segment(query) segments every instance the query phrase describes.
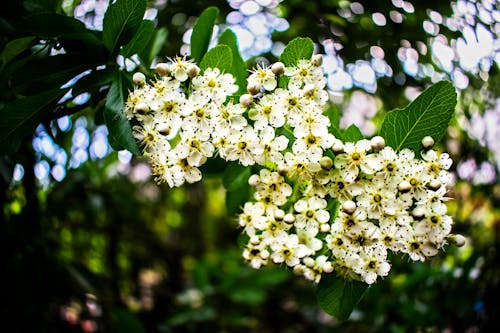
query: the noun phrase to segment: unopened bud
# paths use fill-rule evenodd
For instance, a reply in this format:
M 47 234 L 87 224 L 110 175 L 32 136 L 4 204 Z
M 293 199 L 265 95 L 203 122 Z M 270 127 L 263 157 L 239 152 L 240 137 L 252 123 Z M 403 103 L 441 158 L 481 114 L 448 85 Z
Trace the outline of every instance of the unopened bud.
M 279 175 L 284 176 L 286 176 L 287 175 L 289 170 L 288 169 L 286 166 L 280 166 L 277 171 Z
M 303 93 L 304 91 L 304 96 L 309 97 L 313 96 L 315 91 L 316 91 L 316 86 L 313 84 L 307 84 L 304 86 Z
M 398 185 L 398 189 L 401 193 L 405 193 L 411 190 L 412 187 L 411 184 L 407 181 L 402 180 Z
M 137 85 L 141 85 L 145 84 L 146 80 L 146 78 L 144 74 L 140 72 L 137 72 L 133 74 L 133 82 Z
M 340 154 L 344 152 L 344 145 L 341 141 L 337 139 L 332 146 L 332 151 L 336 154 Z
M 354 212 L 356 209 L 356 204 L 354 201 L 348 200 L 349 201 L 345 201 L 342 205 L 342 209 L 345 213 L 350 214 L 354 213 Z
M 439 189 L 442 185 L 442 184 L 439 180 L 435 179 L 433 179 L 429 182 L 428 186 L 431 190 L 435 190 L 434 191 Z
M 166 63 L 158 63 L 156 66 L 156 70 L 159 75 L 164 76 L 170 75 L 170 68 L 168 64 Z
M 276 209 L 274 212 L 274 219 L 277 221 L 281 221 L 283 220 L 285 216 L 285 212 L 281 209 Z
M 459 234 L 455 234 L 447 237 L 447 240 L 452 244 L 456 245 L 458 247 L 462 247 L 464 244 L 465 246 L 466 239 L 465 237 Z
M 251 175 L 248 180 L 248 184 L 253 187 L 255 187 L 259 185 L 260 183 L 260 176 L 253 174 L 255 175 Z
M 260 92 L 261 86 L 255 83 L 251 83 L 247 85 L 247 91 L 252 95 L 256 95 Z
M 383 137 L 379 136 L 375 136 L 370 140 L 371 148 L 375 150 L 380 150 L 384 148 L 385 146 L 385 141 Z
M 314 65 L 318 67 L 322 65 L 323 58 L 322 54 L 317 54 L 312 56 L 311 61 Z
M 320 161 L 320 165 L 322 169 L 327 171 L 331 169 L 333 165 L 333 162 L 331 158 L 327 156 L 323 156 Z
M 200 73 L 200 69 L 197 65 L 193 64 L 190 64 L 187 69 L 187 73 L 190 78 L 192 78 L 196 76 Z
M 283 219 L 284 222 L 289 224 L 294 223 L 295 219 L 295 216 L 292 214 L 291 213 L 287 213 L 287 215 L 286 213 Z
M 432 147 L 434 144 L 435 143 L 434 140 L 431 136 L 425 136 L 422 140 L 421 142 L 424 148 L 428 149 Z
M 149 112 L 149 108 L 147 104 L 142 102 L 143 103 L 138 103 L 135 107 L 135 111 L 140 114 L 143 115 L 147 114 Z
M 304 259 L 303 257 L 303 262 L 306 266 L 311 268 L 314 267 L 315 263 L 315 260 L 313 258 L 309 257 L 305 257 Z
M 260 256 L 262 259 L 266 259 L 269 258 L 269 254 L 270 255 L 268 250 L 264 250 L 260 252 Z
M 253 102 L 253 98 L 252 95 L 248 94 L 244 94 L 240 96 L 240 104 L 245 108 L 249 107 L 252 103 Z
M 271 67 L 271 71 L 276 75 L 280 75 L 284 73 L 285 69 L 285 65 L 281 62 L 275 62 Z
M 251 236 L 249 241 L 251 245 L 256 245 L 260 244 L 260 238 L 256 235 L 252 235 L 254 236 Z
M 333 272 L 333 267 L 332 263 L 328 261 L 324 263 L 322 268 L 324 273 L 329 273 Z
M 328 223 L 324 223 L 320 225 L 320 230 L 322 233 L 326 233 L 330 231 L 331 228 L 329 224 Z
M 413 211 L 412 214 L 414 218 L 418 220 L 422 219 L 425 215 L 425 211 L 424 208 L 420 207 L 416 207 Z

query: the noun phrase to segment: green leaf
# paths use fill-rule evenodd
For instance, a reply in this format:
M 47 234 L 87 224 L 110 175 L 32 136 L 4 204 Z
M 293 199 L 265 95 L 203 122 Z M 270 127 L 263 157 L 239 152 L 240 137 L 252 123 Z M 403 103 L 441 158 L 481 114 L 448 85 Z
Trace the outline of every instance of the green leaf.
M 338 108 L 334 106 L 330 106 L 325 112 L 324 110 L 324 115 L 325 115 L 329 118 L 330 122 L 329 132 L 335 136 L 336 138 L 341 140 L 343 139 L 343 135 L 341 130 L 339 126 L 341 114 L 339 108 Z
M 35 37 L 29 36 L 31 37 L 26 37 L 13 40 L 7 43 L 2 53 L 2 64 L 5 65 L 14 59 L 20 54 L 24 51 L 30 48 L 33 44 Z
M 249 200 L 250 196 L 250 185 L 246 184 L 234 191 L 226 191 L 225 201 L 226 211 L 227 215 L 233 215 L 239 213 L 244 204 Z
M 219 68 L 223 72 L 229 73 L 231 71 L 232 61 L 232 52 L 230 47 L 226 45 L 218 45 L 207 52 L 203 58 L 199 65 L 202 70 L 209 68 Z
M 313 41 L 309 38 L 297 37 L 288 43 L 280 57 L 280 61 L 287 66 L 293 66 L 297 64 L 298 60 L 305 59 L 309 59 L 312 57 L 314 50 L 314 45 Z
M 23 98 L 7 103 L 0 103 L 0 154 L 9 154 L 17 151 L 22 140 L 25 136 L 33 133 L 37 125 L 41 122 L 45 115 L 68 90 L 55 89 L 35 95 Z
M 360 130 L 356 125 L 353 124 L 343 131 L 342 136 L 342 140 L 345 142 L 355 142 L 365 138 Z
M 122 111 L 127 97 L 127 91 L 133 87 L 123 72 L 118 72 L 112 83 L 106 99 L 104 114 L 104 119 L 109 131 L 109 139 L 111 145 L 115 150 L 126 149 L 136 155 L 140 155 L 140 151 L 132 134 L 131 125 L 125 116 Z
M 159 53 L 163 47 L 165 43 L 168 34 L 168 30 L 164 27 L 154 31 L 153 35 L 148 44 L 142 51 L 138 52 L 139 57 L 146 67 L 150 67 L 154 59 Z
M 236 84 L 240 87 L 236 94 L 239 95 L 245 93 L 246 89 L 246 80 L 248 72 L 244 61 L 240 54 L 236 36 L 234 32 L 230 29 L 226 29 L 219 38 L 219 44 L 223 44 L 229 46 L 232 52 L 232 64 L 230 73 L 236 78 Z
M 23 31 L 37 36 L 42 38 L 53 39 L 67 34 L 88 32 L 83 22 L 72 17 L 53 13 L 40 13 L 38 14 L 30 15 L 24 20 L 20 26 Z
M 229 163 L 224 172 L 222 180 L 225 188 L 229 191 L 234 191 L 246 185 L 251 174 L 251 167 L 246 165 L 246 167 L 236 162 Z
M 103 42 L 111 53 L 111 54 L 115 54 L 119 47 L 128 43 L 133 37 L 139 28 L 144 16 L 146 8 L 146 0 L 118 0 L 109 6 L 104 16 L 103 23 Z
M 75 97 L 84 92 L 91 92 L 98 89 L 103 86 L 110 84 L 115 79 L 116 73 L 116 69 L 112 68 L 106 68 L 101 70 L 94 70 L 90 73 L 82 77 L 73 85 L 72 89 L 72 93 Z
M 127 310 L 123 309 L 111 309 L 111 318 L 110 333 L 145 333 L 146 331 L 141 322 L 133 313 Z
M 128 58 L 144 49 L 148 44 L 154 33 L 154 25 L 153 21 L 149 20 L 143 20 L 138 30 L 134 36 L 131 41 L 122 48 L 121 53 L 124 57 Z
M 444 134 L 455 111 L 457 97 L 455 89 L 451 83 L 447 81 L 440 81 L 426 90 L 404 109 L 397 109 L 389 112 L 385 117 L 380 130 L 380 135 L 385 138 L 386 144 L 398 151 L 404 148 L 409 148 L 415 151 L 419 151 L 422 148 L 421 141 L 425 136 L 431 136 L 436 143 L 441 139 Z
M 219 10 L 217 7 L 207 7 L 201 14 L 196 21 L 194 25 L 191 37 L 190 43 L 191 53 L 191 57 L 196 63 L 200 63 L 203 57 L 207 51 L 210 43 L 213 32 L 213 29 Z
M 317 289 L 317 299 L 320 306 L 325 312 L 339 320 L 347 320 L 355 307 L 361 299 L 368 286 L 367 284 L 359 281 L 347 281 L 332 274 L 323 275 Z

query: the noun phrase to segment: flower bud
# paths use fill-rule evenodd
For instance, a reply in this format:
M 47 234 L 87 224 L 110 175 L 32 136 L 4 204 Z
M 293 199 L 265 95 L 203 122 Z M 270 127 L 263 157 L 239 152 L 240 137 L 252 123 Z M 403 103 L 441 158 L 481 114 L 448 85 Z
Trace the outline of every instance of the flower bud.
M 149 108 L 147 104 L 142 102 L 140 103 L 138 103 L 135 107 L 135 111 L 139 114 L 144 115 L 148 113 L 149 112 Z
M 341 141 L 337 139 L 332 146 L 332 151 L 336 154 L 340 154 L 344 152 L 344 145 Z
M 356 204 L 354 201 L 348 200 L 349 201 L 345 201 L 342 205 L 342 209 L 345 213 L 350 214 L 354 213 L 354 212 L 356 208 Z
M 314 65 L 318 67 L 322 65 L 323 58 L 322 54 L 317 54 L 312 56 L 311 61 L 313 64 Z
M 303 89 L 304 95 L 304 96 L 309 97 L 313 96 L 316 89 L 316 86 L 313 84 L 306 84 Z
M 333 162 L 331 158 L 327 156 L 323 156 L 320 161 L 320 165 L 322 169 L 327 171 L 331 169 L 333 165 Z
M 315 260 L 313 258 L 309 257 L 305 257 L 304 259 L 303 257 L 303 262 L 306 266 L 311 268 L 314 267 L 315 263 Z
M 144 74 L 140 72 L 137 72 L 133 74 L 133 82 L 137 85 L 141 85 L 145 84 L 146 80 L 146 78 Z
M 286 166 L 279 166 L 277 171 L 279 175 L 284 176 L 286 176 L 287 175 L 289 170 L 288 169 Z
M 260 183 L 260 176 L 255 174 L 253 175 L 251 175 L 248 180 L 248 184 L 253 187 L 255 187 L 259 185 Z
M 249 83 L 247 86 L 247 90 L 252 96 L 257 94 L 260 93 L 261 86 L 259 84 L 255 83 Z
M 322 223 L 320 226 L 320 230 L 322 233 L 326 233 L 330 231 L 331 228 L 329 224 L 327 223 Z
M 260 244 L 260 238 L 256 235 L 252 235 L 254 236 L 251 236 L 249 241 L 251 245 L 256 245 Z
M 156 70 L 159 75 L 164 76 L 170 75 L 170 68 L 168 64 L 166 63 L 158 63 L 156 66 Z
M 280 75 L 284 73 L 285 69 L 285 65 L 281 62 L 275 62 L 271 67 L 271 71 L 276 75 Z
M 285 216 L 285 212 L 281 209 L 276 209 L 274 212 L 274 219 L 277 221 L 281 221 L 283 220 Z
M 459 234 L 455 234 L 447 237 L 447 240 L 452 244 L 456 245 L 458 247 L 462 247 L 464 244 L 465 246 L 466 239 L 465 237 Z
M 425 215 L 425 211 L 424 208 L 420 207 L 416 207 L 413 211 L 412 214 L 414 218 L 418 220 L 422 219 Z
M 190 78 L 192 78 L 196 76 L 200 73 L 200 69 L 197 65 L 193 64 L 190 64 L 187 69 L 187 73 Z
M 405 193 L 411 190 L 412 187 L 411 184 L 407 181 L 402 180 L 398 185 L 398 189 L 401 193 Z
M 425 136 L 422 140 L 421 142 L 424 148 L 427 149 L 431 148 L 434 144 L 435 143 L 433 138 L 430 136 Z
M 433 179 L 429 182 L 428 186 L 430 189 L 435 191 L 439 189 L 442 185 L 442 184 L 439 180 L 435 179 Z
M 284 216 L 283 220 L 284 222 L 289 224 L 294 223 L 295 219 L 295 216 L 293 214 L 289 213 L 288 213 Z
M 260 252 L 260 257 L 265 260 L 266 259 L 268 259 L 270 254 L 269 255 L 269 251 L 268 250 L 264 250 Z
M 333 267 L 332 263 L 328 261 L 329 262 L 325 262 L 322 267 L 323 271 L 323 272 L 328 273 L 334 272 L 333 271 Z
M 240 96 L 240 105 L 244 107 L 245 108 L 249 107 L 252 103 L 253 102 L 253 98 L 252 95 L 248 94 L 244 94 Z
M 385 146 L 385 141 L 383 137 L 379 136 L 375 136 L 370 140 L 371 148 L 375 150 L 380 150 L 384 148 Z

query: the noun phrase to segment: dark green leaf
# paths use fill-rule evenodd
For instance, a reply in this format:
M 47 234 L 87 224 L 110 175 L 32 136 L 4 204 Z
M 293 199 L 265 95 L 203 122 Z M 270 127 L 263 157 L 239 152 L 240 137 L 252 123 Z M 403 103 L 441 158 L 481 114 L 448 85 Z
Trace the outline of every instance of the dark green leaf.
M 122 55 L 127 58 L 139 52 L 145 48 L 148 44 L 154 33 L 154 25 L 153 21 L 149 20 L 143 20 L 138 30 L 130 42 L 123 47 L 121 51 Z
M 398 151 L 404 148 L 409 148 L 417 152 L 422 148 L 421 141 L 425 136 L 431 136 L 437 142 L 441 139 L 445 132 L 454 113 L 457 99 L 456 91 L 452 84 L 447 81 L 442 81 L 435 84 L 426 90 L 404 109 L 397 109 L 389 112 L 384 119 L 380 131 L 380 135 L 385 138 L 386 144 Z
M 207 7 L 201 14 L 196 21 L 194 25 L 191 37 L 190 45 L 191 49 L 191 58 L 195 60 L 196 63 L 200 63 L 201 60 L 207 51 L 210 43 L 213 32 L 213 29 L 219 10 L 217 7 Z
M 96 63 L 88 63 L 86 55 L 66 54 L 46 57 L 29 62 L 15 72 L 10 80 L 10 86 L 17 94 L 31 95 L 42 91 L 60 87 L 69 81 L 77 75 L 94 66 Z
M 139 28 L 144 16 L 146 8 L 146 0 L 118 0 L 109 6 L 105 14 L 103 21 L 103 42 L 111 53 L 111 54 L 115 54 L 120 46 L 127 44 L 133 37 Z
M 90 73 L 82 77 L 76 82 L 72 88 L 72 93 L 75 97 L 84 92 L 91 92 L 98 89 L 103 86 L 110 84 L 114 79 L 116 75 L 116 69 L 112 68 L 106 68 L 101 70 L 94 70 Z
M 26 50 L 30 48 L 33 44 L 35 37 L 29 36 L 31 37 L 26 37 L 13 40 L 7 43 L 2 53 L 2 61 L 3 65 L 7 64 L 21 53 Z
M 132 153 L 137 155 L 141 154 L 132 133 L 131 125 L 125 116 L 122 111 L 127 97 L 128 90 L 132 88 L 130 81 L 126 78 L 124 73 L 118 72 L 112 83 L 106 99 L 104 114 L 104 119 L 107 126 L 108 127 L 110 143 L 115 150 L 126 149 Z
M 343 135 L 341 131 L 339 126 L 341 114 L 339 109 L 338 108 L 334 106 L 330 106 L 324 113 L 329 119 L 330 121 L 330 125 L 329 129 L 330 133 L 334 135 L 337 139 L 343 140 Z
M 24 32 L 36 35 L 42 38 L 53 39 L 66 34 L 90 32 L 85 27 L 84 23 L 72 17 L 67 16 L 54 13 L 40 13 L 29 16 L 25 19 L 20 26 Z
M 199 66 L 203 70 L 210 68 L 219 68 L 223 72 L 229 73 L 231 71 L 232 61 L 232 52 L 229 46 L 225 45 L 218 45 L 207 52 L 203 58 Z
M 353 124 L 343 131 L 342 136 L 342 140 L 345 142 L 355 142 L 365 138 L 360 130 L 356 125 Z
M 148 67 L 150 66 L 154 59 L 159 53 L 163 47 L 165 43 L 168 33 L 167 29 L 163 27 L 155 31 L 153 36 L 150 40 L 148 44 L 142 51 L 138 52 L 139 57 L 144 64 Z
M 320 307 L 327 313 L 333 316 L 339 320 L 347 320 L 355 307 L 361 299 L 368 286 L 367 284 L 359 281 L 348 281 L 331 274 L 323 274 L 317 290 L 317 297 Z
M 305 59 L 309 59 L 312 57 L 314 50 L 314 44 L 312 40 L 308 38 L 297 37 L 288 43 L 288 44 L 283 51 L 281 55 L 280 60 L 282 62 L 287 66 L 292 66 L 297 64 L 298 60 Z
M 223 44 L 229 46 L 232 52 L 232 64 L 230 73 L 236 78 L 236 84 L 240 87 L 236 94 L 239 95 L 245 93 L 246 89 L 247 68 L 245 63 L 239 52 L 239 49 L 236 36 L 232 30 L 228 29 L 223 32 L 219 38 L 219 44 Z
M 234 191 L 226 191 L 225 201 L 227 214 L 232 215 L 239 213 L 244 204 L 249 200 L 250 194 L 250 187 L 248 183 Z
M 251 174 L 251 166 L 246 167 L 242 165 L 237 162 L 232 162 L 228 164 L 225 170 L 222 178 L 224 187 L 229 191 L 234 191 L 246 185 Z
M 146 331 L 142 325 L 140 320 L 132 313 L 126 310 L 122 309 L 113 309 L 111 312 L 111 323 L 110 332 L 115 333 L 145 333 Z
M 44 117 L 46 112 L 48 112 L 68 90 L 55 89 L 31 96 L 19 99 L 9 103 L 0 104 L 0 154 L 8 154 L 14 152 L 18 149 L 23 138 L 27 135 L 32 134 L 34 130 Z

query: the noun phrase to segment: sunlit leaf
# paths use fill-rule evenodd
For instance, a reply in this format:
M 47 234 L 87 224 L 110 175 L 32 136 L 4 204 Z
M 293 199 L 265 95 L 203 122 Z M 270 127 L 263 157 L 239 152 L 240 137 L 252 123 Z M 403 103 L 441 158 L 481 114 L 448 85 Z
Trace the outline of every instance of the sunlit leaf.
M 146 0 L 117 0 L 108 7 L 103 20 L 103 42 L 111 53 L 114 54 L 120 46 L 127 44 L 133 37 L 139 28 L 144 16 L 146 8 Z
M 195 60 L 198 64 L 204 56 L 207 51 L 212 37 L 213 29 L 219 10 L 217 7 L 207 7 L 201 14 L 196 21 L 193 28 L 191 38 L 190 44 L 191 52 L 191 58 Z
M 223 72 L 229 73 L 231 71 L 232 61 L 232 52 L 229 46 L 225 45 L 218 45 L 207 52 L 203 58 L 199 65 L 202 70 L 209 68 L 219 68 Z
M 356 125 L 352 124 L 342 132 L 342 140 L 345 142 L 355 142 L 360 140 L 364 137 L 362 133 L 358 127 Z
M 288 44 L 283 51 L 281 55 L 280 60 L 282 62 L 287 66 L 291 66 L 296 65 L 299 60 L 304 59 L 310 59 L 313 54 L 314 50 L 314 44 L 310 38 L 297 37 L 288 43 Z
M 317 295 L 318 303 L 325 312 L 334 317 L 340 320 L 347 320 L 355 307 L 358 304 L 368 287 L 368 284 L 358 281 L 349 281 L 338 277 L 333 274 L 324 274 L 319 284 L 318 283 Z
M 149 41 L 148 45 L 145 46 L 144 49 L 138 52 L 139 57 L 144 64 L 149 67 L 155 58 L 159 53 L 163 47 L 167 38 L 168 30 L 164 27 L 163 27 L 153 32 L 152 38 Z
M 419 151 L 422 147 L 421 140 L 426 136 L 431 136 L 437 142 L 441 139 L 445 132 L 454 113 L 457 99 L 455 88 L 449 81 L 442 81 L 435 84 L 426 90 L 404 109 L 397 109 L 389 112 L 384 119 L 381 128 L 380 135 L 385 138 L 387 145 L 398 151 L 404 148 L 409 148 L 415 151 Z
M 226 29 L 219 38 L 219 44 L 223 44 L 229 46 L 232 52 L 232 64 L 230 73 L 235 77 L 236 83 L 239 87 L 237 94 L 239 95 L 243 94 L 246 90 L 246 79 L 248 74 L 245 62 L 244 61 L 240 54 L 237 39 L 235 34 L 231 29 Z
M 106 99 L 104 114 L 104 119 L 109 131 L 110 143 L 115 150 L 126 149 L 132 153 L 137 155 L 141 154 L 132 133 L 131 125 L 125 116 L 122 111 L 127 97 L 127 92 L 131 87 L 131 83 L 122 72 L 118 72 L 111 86 Z

